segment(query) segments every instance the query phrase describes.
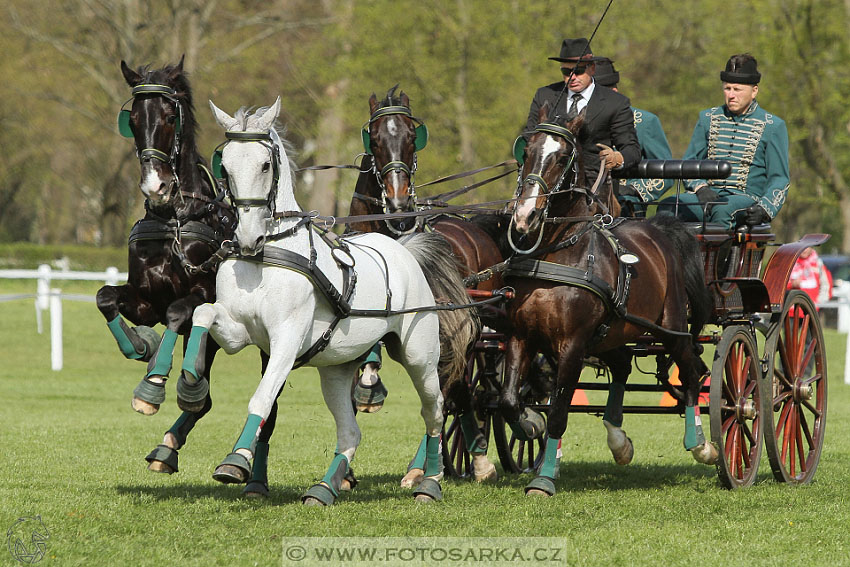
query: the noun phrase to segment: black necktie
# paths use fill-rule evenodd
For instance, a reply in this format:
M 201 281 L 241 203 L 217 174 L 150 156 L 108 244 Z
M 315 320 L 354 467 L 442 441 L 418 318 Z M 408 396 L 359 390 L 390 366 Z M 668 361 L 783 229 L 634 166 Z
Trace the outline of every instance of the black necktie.
M 575 119 L 578 113 L 578 104 L 582 97 L 581 93 L 576 93 L 571 96 L 572 102 L 566 116 L 566 121 L 569 122 Z

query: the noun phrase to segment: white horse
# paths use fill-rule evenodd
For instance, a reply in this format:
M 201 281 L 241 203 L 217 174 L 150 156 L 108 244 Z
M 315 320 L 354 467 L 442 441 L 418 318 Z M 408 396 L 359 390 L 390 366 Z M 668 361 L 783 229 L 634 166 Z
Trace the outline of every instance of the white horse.
M 280 110 L 280 98 L 270 107 L 258 108 L 253 114 L 243 108 L 232 117 L 209 102 L 217 121 L 228 138 L 221 151 L 221 162 L 238 217 L 237 240 L 240 251 L 222 263 L 217 273 L 217 302 L 200 305 L 193 314 L 193 326 L 177 394 L 191 400 L 200 396 L 207 386 L 196 366 L 204 361 L 197 355 L 208 332 L 229 355 L 253 343 L 269 355 L 269 363 L 257 389 L 249 402 L 249 417 L 235 447 L 212 476 L 221 482 L 245 482 L 250 475 L 250 463 L 259 432 L 292 367 L 305 363 L 319 368 L 323 396 L 337 426 L 337 451 L 325 477 L 301 498 L 306 504 L 333 504 L 361 438 L 350 396 L 352 379 L 360 362 L 356 359 L 383 338 L 390 355 L 405 367 L 420 397 L 425 424 L 427 453 L 425 477 L 414 492 L 418 500 L 440 500 L 442 471 L 440 434 L 443 423 L 442 398 L 438 377 L 441 349 L 441 327 L 433 295 L 422 270 L 445 270 L 445 277 L 459 279 L 449 257 L 443 266 L 421 266 L 411 252 L 402 244 L 379 234 L 364 234 L 342 239 L 316 228 L 294 199 L 292 167 L 286 152 L 286 146 L 273 126 Z M 462 368 L 470 335 L 452 353 L 458 368 Z M 433 237 L 427 234 L 417 245 L 427 248 Z

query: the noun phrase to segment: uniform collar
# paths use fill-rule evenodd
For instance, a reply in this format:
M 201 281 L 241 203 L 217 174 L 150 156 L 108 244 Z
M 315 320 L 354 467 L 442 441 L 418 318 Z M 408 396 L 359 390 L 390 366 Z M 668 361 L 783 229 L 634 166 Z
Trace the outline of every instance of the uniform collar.
M 731 113 L 725 103 L 722 108 L 725 115 L 733 119 L 740 119 L 745 118 L 749 116 L 755 112 L 759 107 L 757 100 L 753 100 L 751 104 L 744 112 L 739 115 L 735 115 Z

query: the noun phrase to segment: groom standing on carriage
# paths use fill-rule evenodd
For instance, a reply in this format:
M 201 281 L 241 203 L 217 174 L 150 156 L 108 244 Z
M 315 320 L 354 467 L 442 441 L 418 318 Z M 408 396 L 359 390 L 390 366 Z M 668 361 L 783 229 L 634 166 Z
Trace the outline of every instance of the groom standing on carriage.
M 573 121 L 583 110 L 586 115 L 578 137 L 583 149 L 583 160 L 586 178 L 592 181 L 598 175 L 601 158 L 605 157 L 605 166 L 608 170 L 632 167 L 641 160 L 641 152 L 634 126 L 634 119 L 628 98 L 608 88 L 597 84 L 594 79 L 597 58 L 593 56 L 588 40 L 584 38 L 563 40 L 559 56 L 548 58 L 560 63 L 563 80 L 538 89 L 532 101 L 524 134 L 527 139 L 538 125 L 540 107 L 548 103 L 551 120 L 560 123 Z

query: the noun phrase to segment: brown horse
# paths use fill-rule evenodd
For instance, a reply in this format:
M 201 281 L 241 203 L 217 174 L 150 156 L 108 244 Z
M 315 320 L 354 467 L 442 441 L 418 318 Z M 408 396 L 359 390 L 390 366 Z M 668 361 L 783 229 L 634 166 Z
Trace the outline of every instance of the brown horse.
M 697 242 L 680 222 L 669 216 L 657 216 L 647 221 L 612 218 L 600 202 L 600 196 L 586 188 L 577 135 L 585 118 L 583 113 L 566 126 L 547 122 L 548 106 L 540 110 L 540 125 L 531 134 L 525 152 L 511 223 L 521 237 L 506 273 L 506 281 L 516 289 L 516 298 L 507 304 L 512 333 L 507 346 L 505 387 L 499 404 L 507 422 L 520 422 L 519 385 L 538 350 L 558 363 L 546 431 L 548 437 L 537 477 L 525 488 L 528 494 L 554 495 L 559 465 L 560 442 L 566 428 L 570 403 L 587 355 L 596 356 L 611 369 L 613 383 L 624 385 L 631 370 L 631 356 L 623 346 L 648 332 L 661 342 L 678 366 L 685 394 L 686 416 L 685 446 L 700 463 L 713 464 L 718 453 L 703 435 L 697 404 L 702 373 L 707 369 L 699 357 L 695 339 L 710 314 L 711 300 L 704 282 Z M 622 388 L 618 398 L 610 395 L 604 419 L 610 435 L 622 437 Z M 687 332 L 689 307 L 691 312 L 691 330 Z
M 183 351 L 191 328 L 194 309 L 200 304 L 215 301 L 216 263 L 214 255 L 224 240 L 232 239 L 237 216 L 222 200 L 217 185 L 195 143 L 195 123 L 191 87 L 180 63 L 153 70 L 145 66 L 133 71 L 123 60 L 120 67 L 127 83 L 132 89 L 132 105 L 119 113 L 119 131 L 126 137 L 133 138 L 141 167 L 140 188 L 145 197 L 146 216 L 134 225 L 129 238 L 128 283 L 120 286 L 105 286 L 97 292 L 97 305 L 126 358 L 149 362 L 146 375 L 134 392 L 133 409 L 146 415 L 156 414 L 165 397 L 165 381 L 171 369 L 173 352 L 179 335 L 184 337 Z M 212 403 L 207 389 L 196 396 L 165 435 L 162 443 L 146 457 L 150 470 L 171 474 L 178 471 L 178 451 L 197 422 L 210 410 Z M 266 494 L 265 460 L 276 414 L 276 404 L 259 440 L 262 464 L 245 492 L 250 495 Z M 205 384 L 218 346 L 210 340 L 210 348 L 206 349 L 203 377 Z M 166 325 L 162 338 L 151 328 L 157 324 Z M 137 327 L 128 326 L 124 317 Z M 262 367 L 268 361 L 263 354 Z
M 409 97 L 403 92 L 396 94 L 397 85 L 390 89 L 382 102 L 373 93 L 369 99 L 370 119 L 363 131 L 364 148 L 367 153 L 362 162 L 350 209 L 351 216 L 414 211 L 417 206 L 414 179 L 417 163 L 416 152 L 424 147 L 427 137 L 427 130 L 422 122 L 411 114 Z M 462 218 L 436 214 L 426 224 L 409 217 L 398 220 L 384 220 L 350 223 L 351 230 L 367 232 L 379 232 L 392 237 L 419 230 L 434 230 L 448 241 L 456 258 L 461 276 L 466 277 L 498 263 L 503 259 L 499 248 L 489 235 L 477 225 Z M 494 465 L 486 458 L 487 440 L 481 432 L 474 416 L 471 393 L 463 381 L 442 382 L 444 397 L 451 410 L 458 412 L 461 431 L 453 437 L 452 442 L 464 444 L 472 456 L 473 477 L 479 481 L 488 481 L 497 479 Z M 414 486 L 423 472 L 415 458 L 402 482 L 403 486 Z M 496 273 L 492 278 L 473 284 L 475 288 L 490 291 L 501 288 L 502 284 L 500 275 Z

